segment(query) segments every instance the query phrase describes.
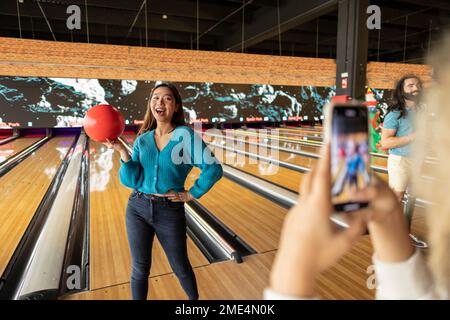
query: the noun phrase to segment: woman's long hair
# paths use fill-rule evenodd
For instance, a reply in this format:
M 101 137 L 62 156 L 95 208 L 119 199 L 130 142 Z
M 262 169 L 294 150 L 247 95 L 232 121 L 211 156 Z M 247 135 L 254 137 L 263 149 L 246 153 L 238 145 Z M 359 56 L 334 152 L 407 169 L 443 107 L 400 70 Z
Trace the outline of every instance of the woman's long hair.
M 182 101 L 181 97 L 175 85 L 171 83 L 167 82 L 161 82 L 156 85 L 151 91 L 148 101 L 147 108 L 143 123 L 140 128 L 138 132 L 138 136 L 148 131 L 155 129 L 157 124 L 155 119 L 153 116 L 151 109 L 151 100 L 154 92 L 157 88 L 164 87 L 168 87 L 174 97 L 176 105 L 178 106 L 178 110 L 173 114 L 172 119 L 172 123 L 175 127 L 180 126 L 185 124 L 184 114 L 183 110 Z
M 422 89 L 422 81 L 417 75 L 411 74 L 407 74 L 398 80 L 398 81 L 392 94 L 391 101 L 389 102 L 387 112 L 395 111 L 399 111 L 400 113 L 399 119 L 406 116 L 406 107 L 404 93 L 404 84 L 407 79 L 414 79 L 418 80 L 420 86 Z
M 426 109 L 416 119 L 417 136 L 414 145 L 414 162 L 412 175 L 413 179 L 413 191 L 417 197 L 430 201 L 433 204 L 426 208 L 427 230 L 427 237 L 430 247 L 430 253 L 428 261 L 433 275 L 437 292 L 441 298 L 447 298 L 450 293 L 450 200 L 449 192 L 450 188 L 450 167 L 449 163 L 450 155 L 450 102 L 448 94 L 450 85 L 450 33 L 443 42 L 443 47 L 430 58 L 429 62 L 433 67 L 435 82 L 430 85 L 425 95 Z M 435 164 L 425 164 L 429 157 L 435 158 Z M 433 179 L 425 179 L 424 175 Z

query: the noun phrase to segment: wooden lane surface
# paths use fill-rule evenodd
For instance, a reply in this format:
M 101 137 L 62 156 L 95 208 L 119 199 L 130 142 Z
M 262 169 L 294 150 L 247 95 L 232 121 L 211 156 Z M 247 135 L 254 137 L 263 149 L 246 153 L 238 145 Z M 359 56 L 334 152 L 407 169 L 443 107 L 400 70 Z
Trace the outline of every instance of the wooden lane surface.
M 235 135 L 238 136 L 249 136 L 258 137 L 264 139 L 271 139 L 276 140 L 280 142 L 288 142 L 299 143 L 301 144 L 320 148 L 322 146 L 322 142 L 319 142 L 310 140 L 306 141 L 298 138 L 299 137 L 294 137 L 290 136 L 290 137 L 278 135 L 277 133 L 272 133 L 264 131 L 261 132 L 247 131 L 239 129 L 234 129 Z
M 291 138 L 287 141 L 279 140 L 278 141 L 277 134 L 282 138 L 284 135 L 281 131 L 280 133 L 276 133 L 273 137 L 274 140 L 276 140 L 280 147 L 288 148 L 292 149 L 299 151 L 305 151 L 313 153 L 320 153 L 320 146 L 316 146 L 302 145 L 301 142 L 306 142 L 301 137 L 297 137 L 287 136 L 285 137 Z M 387 158 L 383 157 L 379 157 L 371 156 L 371 164 L 385 168 L 387 167 Z
M 290 153 L 283 151 L 278 151 L 278 155 L 275 151 L 269 149 L 265 152 L 269 156 L 272 154 L 277 155 L 276 159 L 287 162 L 293 163 L 302 166 L 309 167 L 313 167 L 316 161 L 316 159 L 298 155 L 294 153 Z M 294 142 L 280 141 L 276 141 L 275 146 L 291 149 L 298 151 L 303 151 L 318 154 L 320 153 L 320 147 L 302 145 Z M 232 142 L 233 141 L 221 139 L 225 141 L 230 144 L 230 146 L 234 147 L 238 149 L 249 151 L 255 154 L 256 147 L 246 144 L 244 149 L 242 144 L 236 142 L 234 146 Z M 386 168 L 387 164 L 387 158 L 376 157 L 370 156 L 371 164 L 385 168 Z M 271 141 L 269 143 L 262 138 L 258 138 L 250 136 L 242 135 L 236 132 L 236 136 L 240 138 L 247 137 L 246 141 L 254 142 L 256 143 L 271 144 Z M 386 174 L 378 173 L 378 174 L 383 180 L 387 181 L 388 178 Z M 211 137 L 208 138 L 205 134 L 205 141 L 211 141 L 208 139 L 216 139 Z
M 29 138 L 25 137 L 21 137 L 2 145 L 0 145 L 0 163 L 4 161 L 8 158 L 14 155 L 27 147 L 37 141 L 41 139 L 42 138 L 32 137 Z
M 244 257 L 244 263 L 238 264 L 229 261 L 196 268 L 194 270 L 198 284 L 200 299 L 207 300 L 232 300 L 236 299 L 247 300 L 255 300 L 262 299 L 264 290 L 269 284 L 270 271 L 277 251 L 271 251 L 265 253 Z M 376 291 L 367 287 L 368 278 L 373 274 L 366 272 L 371 264 L 372 248 L 368 236 L 364 236 L 337 264 L 318 277 L 318 296 L 323 299 L 373 299 Z M 178 279 L 172 274 L 151 278 L 148 299 L 175 300 L 186 298 L 182 290 L 176 284 Z M 112 287 L 74 295 L 66 298 L 77 300 L 106 299 L 128 299 L 130 295 L 129 290 L 129 284 L 123 284 Z
M 291 149 L 297 151 L 303 151 L 313 153 L 319 153 L 320 148 L 316 146 L 312 146 L 299 144 L 297 140 L 287 141 L 281 141 L 277 139 L 270 139 L 270 137 L 266 137 L 249 134 L 245 134 L 245 132 L 233 130 L 227 130 L 227 134 L 233 133 L 229 136 L 236 139 L 251 141 L 249 142 L 264 144 L 272 145 L 276 147 L 281 147 Z M 221 139 L 229 143 L 233 143 L 233 140 L 229 140 Z M 222 134 L 225 139 L 226 135 L 223 129 Z M 207 137 L 206 133 L 203 137 Z
M 257 131 L 262 133 L 266 132 L 273 135 L 278 136 L 298 139 L 301 141 L 306 141 L 306 142 L 310 140 L 317 142 L 322 142 L 323 140 L 321 133 L 311 132 L 300 131 L 296 132 L 290 132 L 277 129 L 273 129 L 269 130 L 262 129 L 261 131 Z
M 3 274 L 4 270 L 13 254 L 35 212 L 48 188 L 60 164 L 74 140 L 75 136 L 66 136 L 64 137 L 55 137 L 43 145 L 9 172 L 0 178 L 0 242 L 1 246 L 0 255 L 0 274 Z
M 287 140 L 283 139 L 282 133 L 277 133 L 272 136 L 271 134 L 266 132 L 265 134 L 258 137 L 254 134 L 245 134 L 245 132 L 239 131 L 235 131 L 235 136 L 239 138 L 246 137 L 254 142 L 260 142 L 271 144 L 272 142 L 276 146 L 293 149 L 299 151 L 304 151 L 314 153 L 320 153 L 320 145 L 305 145 L 301 142 L 305 142 L 302 138 L 289 136 Z M 387 166 L 387 158 L 383 157 L 379 157 L 371 156 L 371 164 L 373 165 L 380 166 L 386 168 Z M 264 139 L 272 139 L 275 141 L 271 142 L 264 141 Z
M 271 201 L 240 185 L 226 178 L 222 178 L 215 184 L 211 190 L 198 200 L 204 206 L 241 238 L 254 249 L 258 252 L 266 252 L 277 248 L 281 226 L 287 210 L 277 205 Z M 186 183 L 186 189 L 188 190 L 199 174 L 199 169 L 194 168 L 188 176 Z
M 206 300 L 215 299 L 260 299 L 262 296 L 262 291 L 267 285 L 270 268 L 276 252 L 272 251 L 267 253 L 244 257 L 244 263 L 238 264 L 231 261 L 222 262 L 200 267 L 194 268 L 197 280 L 200 299 Z M 180 300 L 187 299 L 182 289 L 176 286 L 177 278 L 172 274 L 150 278 L 148 299 L 156 299 L 160 300 L 175 299 Z M 103 299 L 127 299 L 130 295 L 129 283 L 90 292 L 80 293 L 65 298 L 67 299 L 80 300 Z
M 292 127 L 288 128 L 284 127 L 280 127 L 276 128 L 279 129 L 283 131 L 291 132 L 295 132 L 300 131 L 309 132 L 322 133 L 323 131 L 323 127 L 321 126 L 318 126 L 314 127 Z
M 249 131 L 247 132 L 252 132 L 264 134 L 271 134 L 276 136 L 296 138 L 302 140 L 308 141 L 311 136 L 313 141 L 322 142 L 323 138 L 323 133 L 322 132 L 298 130 L 292 131 L 288 131 L 282 128 L 263 128 L 261 129 L 246 129 L 248 130 L 240 129 L 244 131 L 244 132 Z M 304 136 L 307 139 L 303 139 Z
M 128 282 L 130 278 L 131 266 L 131 259 L 125 225 L 125 211 L 131 190 L 121 185 L 118 176 L 120 165 L 120 157 L 118 153 L 108 149 L 100 143 L 91 141 L 90 152 L 90 289 L 93 290 L 122 283 Z M 151 277 L 172 272 L 169 263 L 159 242 L 155 236 L 152 255 Z M 188 237 L 188 253 L 191 265 L 196 266 L 210 264 L 193 242 Z
M 238 264 L 228 261 L 194 268 L 198 284 L 200 299 L 208 300 L 212 299 L 217 300 L 249 299 L 254 300 L 261 299 L 264 288 L 268 286 L 270 271 L 276 252 L 273 250 L 265 253 L 244 257 L 244 263 Z M 373 299 L 375 295 L 375 290 L 367 284 L 372 284 L 370 277 L 374 275 L 371 270 L 373 250 L 369 236 L 363 236 L 347 254 L 335 265 L 320 275 L 317 280 L 317 291 L 320 299 Z M 177 279 L 173 274 L 169 274 L 150 278 L 148 299 L 186 299 L 183 291 L 177 284 Z M 130 295 L 129 283 L 107 288 L 81 293 L 66 297 L 66 299 L 81 300 L 104 299 L 110 300 L 129 299 Z M 424 211 L 419 209 L 413 218 L 413 232 L 423 239 L 426 231 L 424 227 Z
M 294 133 L 301 132 L 315 133 L 322 134 L 323 132 L 323 127 L 310 128 L 298 127 L 293 128 L 279 127 L 271 127 L 270 129 L 274 130 L 278 130 L 286 132 L 290 132 Z
M 296 164 L 305 167 L 310 168 L 314 166 L 317 160 L 316 158 L 309 157 L 303 156 L 293 153 L 282 151 L 277 150 L 270 148 L 270 143 L 268 147 L 262 147 L 240 142 L 233 144 L 231 140 L 226 140 L 205 135 L 204 138 L 205 142 L 212 142 L 221 145 L 222 140 L 223 141 L 227 142 L 226 146 L 236 149 L 244 151 L 255 154 L 259 154 L 268 157 L 281 161 Z M 310 148 L 307 150 L 312 150 L 316 155 L 321 149 L 314 148 Z M 246 139 L 246 141 L 265 144 L 261 141 L 257 142 L 252 139 Z M 216 152 L 219 152 L 218 148 L 216 148 Z
M 272 165 L 272 170 L 268 170 L 271 166 L 267 164 L 265 166 L 263 161 L 259 161 L 258 165 L 250 162 L 254 159 L 240 155 L 232 158 L 222 157 L 223 160 L 227 159 L 228 160 L 227 164 L 271 182 L 287 188 L 295 192 L 299 192 L 299 186 L 305 174 L 299 172 L 281 167 L 276 168 Z M 316 160 L 312 158 L 308 158 L 285 152 L 279 151 L 277 159 L 287 162 L 307 167 L 314 167 Z M 247 144 L 243 144 L 235 143 L 234 148 L 246 151 L 250 151 L 252 147 Z M 423 208 L 415 207 L 415 214 L 419 211 L 419 217 L 423 220 L 422 225 L 419 229 L 422 230 L 425 226 Z M 388 174 L 378 173 L 377 175 L 387 182 L 388 180 Z M 220 148 L 212 148 L 216 156 L 221 154 Z M 308 149 L 303 151 L 314 152 L 314 147 L 308 147 Z M 380 159 L 383 160 L 385 159 L 372 157 L 372 161 Z M 423 232 L 419 233 L 419 237 L 424 238 Z M 210 141 L 210 138 L 205 138 L 205 141 Z M 270 156 L 270 151 L 267 151 L 268 155 Z M 235 154 L 230 151 L 230 155 Z M 412 225 L 413 231 L 414 232 L 414 225 Z M 317 147 L 315 152 L 318 152 Z
M 314 136 L 314 134 L 323 135 L 322 131 L 318 131 L 311 134 L 311 132 L 306 131 L 306 132 L 301 129 L 286 130 L 285 128 L 278 128 L 279 130 L 277 134 L 281 136 L 285 136 L 290 137 L 289 133 L 294 133 L 295 135 L 298 131 L 300 135 L 301 134 L 308 134 Z M 373 164 L 386 167 L 387 165 L 387 158 L 379 157 L 372 157 L 374 158 L 372 162 L 372 164 Z M 287 134 L 282 133 L 287 131 Z M 299 138 L 300 142 L 301 141 L 303 139 Z
M 269 162 L 248 157 L 244 155 L 239 155 L 233 152 L 225 152 L 223 156 L 221 155 L 222 149 L 217 147 L 210 146 L 211 149 L 217 157 L 222 158 L 225 164 L 229 165 L 235 168 L 254 175 L 270 182 L 287 188 L 293 191 L 298 192 L 301 181 L 304 174 L 278 165 L 269 163 Z
M 373 165 L 380 166 L 386 168 L 387 166 L 387 158 L 383 157 L 379 157 L 371 156 L 371 164 Z M 305 140 L 304 141 L 301 137 L 297 137 L 290 135 L 288 134 L 290 133 L 285 134 L 282 129 L 279 131 L 275 131 L 275 136 L 286 137 L 296 140 L 300 142 L 304 142 Z M 319 148 L 315 147 L 311 147 L 311 149 L 315 149 L 316 151 L 314 152 L 318 152 Z M 280 140 L 280 144 L 282 143 Z M 303 134 L 303 133 L 304 132 L 300 133 Z M 292 143 L 295 144 L 295 143 L 296 142 Z M 310 151 L 313 152 L 315 151 Z
M 237 155 L 233 152 L 225 152 L 220 148 L 210 146 L 211 149 L 219 159 L 223 159 L 226 164 L 250 174 L 260 177 L 260 178 L 288 189 L 295 192 L 299 192 L 301 182 L 305 174 L 300 172 L 283 167 L 275 164 L 271 164 L 262 160 L 258 160 L 242 155 Z M 291 154 L 289 155 L 283 152 L 279 152 L 279 158 L 287 159 L 285 161 L 309 167 L 314 165 L 315 159 L 295 156 Z M 387 175 L 383 174 L 380 176 L 384 179 L 387 179 Z M 311 164 L 307 162 L 311 160 Z
M 300 133 L 299 134 L 315 135 L 322 136 L 323 134 L 323 130 L 321 129 L 313 129 L 315 130 L 300 128 L 284 128 L 281 127 L 277 128 L 271 128 L 271 130 L 277 130 L 281 132 L 292 133 L 296 134 Z

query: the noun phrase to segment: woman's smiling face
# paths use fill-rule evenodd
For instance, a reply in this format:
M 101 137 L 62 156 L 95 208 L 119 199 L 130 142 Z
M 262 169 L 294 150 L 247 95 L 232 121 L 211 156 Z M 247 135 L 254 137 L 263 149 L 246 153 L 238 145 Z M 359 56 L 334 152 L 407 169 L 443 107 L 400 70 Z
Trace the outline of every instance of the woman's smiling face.
M 169 88 L 163 86 L 154 90 L 153 94 L 151 98 L 150 105 L 153 116 L 158 122 L 171 122 L 173 115 L 177 110 L 178 106 L 176 104 L 175 98 L 173 94 Z

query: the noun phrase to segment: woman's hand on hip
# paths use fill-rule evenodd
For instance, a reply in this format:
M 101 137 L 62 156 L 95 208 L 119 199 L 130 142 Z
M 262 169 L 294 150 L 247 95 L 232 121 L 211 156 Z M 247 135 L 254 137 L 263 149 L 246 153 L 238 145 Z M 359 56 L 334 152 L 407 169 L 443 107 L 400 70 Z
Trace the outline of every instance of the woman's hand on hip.
M 174 202 L 188 202 L 194 199 L 194 198 L 190 193 L 189 191 L 177 192 L 171 191 L 163 195 L 165 196 L 170 200 Z

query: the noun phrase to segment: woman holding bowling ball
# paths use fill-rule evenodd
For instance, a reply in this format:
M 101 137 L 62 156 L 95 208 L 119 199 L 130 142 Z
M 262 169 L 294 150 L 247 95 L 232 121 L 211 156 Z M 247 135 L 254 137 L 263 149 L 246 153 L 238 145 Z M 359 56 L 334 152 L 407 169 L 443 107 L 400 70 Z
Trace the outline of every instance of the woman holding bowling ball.
M 121 156 L 120 180 L 123 185 L 134 189 L 129 198 L 126 213 L 126 226 L 132 259 L 131 286 L 132 298 L 138 300 L 146 300 L 148 290 L 148 280 L 151 264 L 152 245 L 155 234 L 162 246 L 173 270 L 190 300 L 198 300 L 198 293 L 196 279 L 187 255 L 186 232 L 186 224 L 184 208 L 184 202 L 200 198 L 222 177 L 223 172 L 220 164 L 202 140 L 191 128 L 184 125 L 184 117 L 181 97 L 175 86 L 170 83 L 158 83 L 151 92 L 143 124 L 134 143 L 131 157 L 119 141 L 108 141 L 105 145 L 118 151 Z M 201 173 L 189 191 L 184 188 L 186 178 L 193 166 L 201 168 Z

